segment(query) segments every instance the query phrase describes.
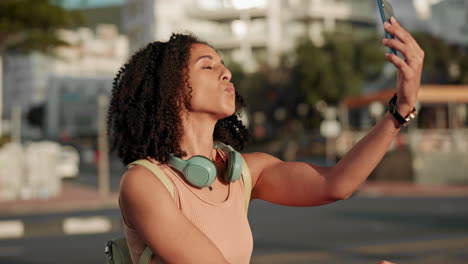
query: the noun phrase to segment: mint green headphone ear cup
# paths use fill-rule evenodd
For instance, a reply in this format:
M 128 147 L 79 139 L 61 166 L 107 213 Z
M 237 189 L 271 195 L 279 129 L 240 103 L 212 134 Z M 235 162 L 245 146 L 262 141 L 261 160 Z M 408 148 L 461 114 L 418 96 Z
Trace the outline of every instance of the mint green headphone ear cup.
M 215 165 L 208 158 L 201 156 L 194 156 L 187 160 L 189 164 L 185 167 L 184 171 L 184 175 L 187 181 L 191 184 L 197 187 L 201 188 L 210 186 L 215 180 L 217 174 L 217 170 Z
M 217 174 L 217 170 L 215 165 L 207 158 L 203 156 L 194 156 L 187 160 L 183 160 L 171 154 L 169 160 L 169 164 L 183 174 L 184 178 L 192 185 L 201 188 L 210 186 L 214 181 Z
M 243 160 L 240 153 L 236 151 L 230 151 L 229 154 L 228 163 L 226 169 L 225 176 L 224 176 L 226 181 L 234 182 L 240 179 L 242 171 L 243 164 Z

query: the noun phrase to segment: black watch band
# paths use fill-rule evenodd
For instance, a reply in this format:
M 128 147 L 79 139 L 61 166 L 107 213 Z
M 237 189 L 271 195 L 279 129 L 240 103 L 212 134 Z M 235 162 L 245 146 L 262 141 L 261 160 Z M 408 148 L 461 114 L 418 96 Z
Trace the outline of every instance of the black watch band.
M 408 116 L 404 117 L 400 114 L 398 110 L 397 99 L 397 94 L 395 93 L 388 103 L 388 110 L 398 122 L 400 125 L 404 127 L 408 125 L 410 121 L 416 117 L 417 112 L 415 107 L 412 111 Z

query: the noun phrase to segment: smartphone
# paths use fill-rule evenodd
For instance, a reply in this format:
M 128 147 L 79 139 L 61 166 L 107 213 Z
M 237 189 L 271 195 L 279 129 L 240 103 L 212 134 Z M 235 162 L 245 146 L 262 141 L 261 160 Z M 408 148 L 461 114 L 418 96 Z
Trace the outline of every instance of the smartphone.
M 392 7 L 390 3 L 386 0 L 376 0 L 378 5 L 382 21 L 382 23 L 389 22 L 391 17 L 394 16 L 394 12 Z M 391 38 L 394 39 L 395 37 L 386 31 L 384 29 L 385 33 L 385 37 L 389 39 Z M 397 55 L 396 50 L 393 48 L 389 48 L 391 53 Z

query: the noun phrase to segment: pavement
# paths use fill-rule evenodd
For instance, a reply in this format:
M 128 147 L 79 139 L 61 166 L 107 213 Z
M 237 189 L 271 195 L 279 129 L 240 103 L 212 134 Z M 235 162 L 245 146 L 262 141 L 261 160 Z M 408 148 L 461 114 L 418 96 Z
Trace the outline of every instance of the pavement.
M 273 264 L 292 263 L 296 264 L 309 263 L 333 264 L 340 263 L 377 263 L 376 259 L 390 258 L 397 263 L 414 264 L 439 264 L 443 263 L 458 264 L 467 264 L 468 260 L 465 246 L 468 242 L 468 237 L 456 237 L 445 239 L 423 240 L 400 242 L 394 242 L 376 245 L 367 245 L 357 246 L 351 245 L 347 248 L 342 249 L 338 251 L 304 251 L 268 254 L 255 256 L 252 257 L 252 264 Z
M 14 200 L 8 201 L 0 201 L 0 240 L 47 236 L 75 235 L 84 234 L 94 234 L 114 232 L 122 232 L 123 228 L 121 219 L 119 214 L 116 214 L 118 206 L 118 193 L 114 192 L 102 196 L 96 189 L 85 185 L 68 182 L 63 182 L 60 195 L 47 199 Z
M 116 214 L 118 206 L 118 193 L 112 192 L 107 195 L 100 195 L 97 189 L 86 185 L 65 181 L 62 186 L 62 191 L 60 195 L 46 200 L 40 199 L 5 201 L 0 201 L 0 239 L 7 239 L 46 235 L 81 234 L 116 232 L 121 232 L 123 228 L 119 214 Z M 373 182 L 369 181 L 359 188 L 355 195 L 367 197 L 397 196 L 406 197 L 410 196 L 427 197 L 445 197 L 468 196 L 468 185 L 459 185 L 455 186 L 445 185 L 419 185 L 402 182 Z M 113 214 L 103 214 L 107 211 L 111 210 Z
M 7 201 L 0 201 L 0 216 L 19 216 L 24 215 L 47 214 L 88 210 L 97 210 L 114 208 L 118 208 L 118 195 L 116 192 L 112 192 L 107 195 L 101 195 L 96 188 L 71 182 L 63 182 L 60 195 L 46 199 L 15 200 Z

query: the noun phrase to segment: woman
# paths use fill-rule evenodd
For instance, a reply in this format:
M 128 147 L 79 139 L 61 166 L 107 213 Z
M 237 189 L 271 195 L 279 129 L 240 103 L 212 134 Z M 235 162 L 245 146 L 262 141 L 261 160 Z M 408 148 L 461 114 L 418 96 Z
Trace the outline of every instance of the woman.
M 244 195 L 246 188 L 243 177 L 234 181 L 227 180 L 224 172 L 231 157 L 226 147 L 219 147 L 218 141 L 241 151 L 248 137 L 248 132 L 235 115 L 242 105 L 242 99 L 236 92 L 231 80 L 231 75 L 216 50 L 192 36 L 174 34 L 168 42 L 155 42 L 136 53 L 116 76 L 109 113 L 109 125 L 114 147 L 125 164 L 141 159 L 146 159 L 163 171 L 176 191 L 173 198 L 165 186 L 147 168 L 138 165 L 129 167 L 122 179 L 119 200 L 133 262 L 137 262 L 146 245 L 155 253 L 151 263 L 249 263 L 253 246 L 252 236 L 245 212 Z M 345 156 L 333 167 L 322 167 L 301 162 L 285 162 L 265 153 L 241 154 L 250 172 L 252 183 L 252 199 L 260 199 L 277 204 L 295 206 L 311 206 L 329 203 L 349 197 L 368 176 L 381 159 L 402 125 L 393 114 L 387 113 L 377 125 Z M 398 68 L 397 95 L 396 101 L 397 113 L 404 117 L 410 116 L 417 99 L 424 53 L 411 35 L 392 17 L 392 23 L 385 23 L 385 29 L 398 38 L 393 40 L 382 40 L 385 46 L 394 48 L 402 53 L 406 60 L 387 53 L 385 58 Z M 177 164 L 197 156 L 202 156 L 215 163 L 217 174 L 205 187 L 191 184 Z

